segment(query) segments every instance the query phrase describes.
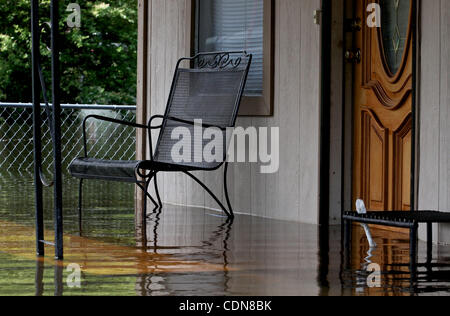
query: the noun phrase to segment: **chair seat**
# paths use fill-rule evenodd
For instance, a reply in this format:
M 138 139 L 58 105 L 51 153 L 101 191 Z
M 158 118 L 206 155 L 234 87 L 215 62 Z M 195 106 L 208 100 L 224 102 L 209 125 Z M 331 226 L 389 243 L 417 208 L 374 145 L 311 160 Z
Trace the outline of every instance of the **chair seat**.
M 70 172 L 73 177 L 84 179 L 93 179 L 133 183 L 136 182 L 136 176 L 135 171 L 140 162 L 141 161 L 126 161 L 108 160 L 89 158 L 77 158 L 70 164 L 69 169 Z
M 140 170 L 171 172 L 196 171 L 202 169 L 194 166 L 178 165 L 154 161 L 127 161 L 109 160 L 90 158 L 77 158 L 70 164 L 69 169 L 71 175 L 76 178 L 85 179 L 93 179 L 102 180 L 134 183 L 137 181 L 136 174 L 136 169 L 138 165 Z

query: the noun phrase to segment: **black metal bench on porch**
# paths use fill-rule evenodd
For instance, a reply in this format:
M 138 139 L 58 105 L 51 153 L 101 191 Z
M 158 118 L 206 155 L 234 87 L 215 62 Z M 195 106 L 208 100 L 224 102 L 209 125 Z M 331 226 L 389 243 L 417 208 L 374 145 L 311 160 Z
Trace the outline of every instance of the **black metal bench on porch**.
M 233 211 L 228 194 L 227 181 L 228 164 L 226 160 L 230 139 L 227 135 L 227 129 L 234 128 L 253 55 L 241 51 L 232 52 L 202 53 L 190 58 L 183 58 L 178 61 L 166 108 L 165 114 L 152 116 L 147 125 L 137 124 L 94 115 L 87 116 L 83 122 L 84 142 L 84 157 L 76 159 L 72 162 L 69 168 L 71 175 L 80 179 L 80 200 L 79 213 L 81 222 L 82 188 L 83 180 L 90 179 L 136 183 L 145 193 L 155 206 L 155 210 L 163 207 L 158 188 L 157 177 L 158 172 L 181 172 L 189 176 L 204 188 L 214 199 L 229 218 L 233 218 Z M 86 123 L 90 118 L 147 130 L 150 147 L 150 159 L 145 161 L 121 161 L 105 160 L 88 157 Z M 198 140 L 192 139 L 174 139 L 172 134 L 178 127 L 188 131 L 193 137 L 196 133 L 196 128 L 202 128 L 202 137 L 205 129 L 212 128 L 221 133 L 222 141 L 222 148 L 223 155 L 220 161 L 205 160 L 203 156 L 203 149 L 212 139 L 200 139 L 201 149 Z M 227 209 L 210 189 L 190 172 L 197 171 L 214 171 L 224 166 L 224 190 L 228 207 Z M 193 148 L 186 159 L 174 159 L 172 151 L 175 144 L 181 143 L 186 146 L 182 149 Z M 159 137 L 153 152 L 152 135 L 153 130 L 159 130 Z M 149 194 L 149 185 L 153 179 L 157 201 Z M 147 203 L 145 203 L 144 222 L 147 214 Z M 154 120 L 161 120 L 160 124 L 154 125 Z M 198 157 L 198 149 L 203 157 Z M 187 64 L 182 68 L 182 63 Z
M 356 212 L 348 212 L 344 213 L 343 217 L 345 228 L 344 238 L 347 251 L 351 248 L 351 234 L 352 223 L 355 222 L 363 224 L 368 224 L 409 229 L 410 231 L 410 270 L 412 274 L 415 274 L 417 270 L 418 240 L 418 232 L 419 224 L 427 224 L 427 263 L 431 264 L 432 258 L 433 236 L 433 224 L 438 223 L 450 223 L 450 213 L 446 213 L 434 211 L 416 211 L 412 212 L 402 211 L 387 211 L 381 212 L 373 211 L 366 214 L 359 214 Z

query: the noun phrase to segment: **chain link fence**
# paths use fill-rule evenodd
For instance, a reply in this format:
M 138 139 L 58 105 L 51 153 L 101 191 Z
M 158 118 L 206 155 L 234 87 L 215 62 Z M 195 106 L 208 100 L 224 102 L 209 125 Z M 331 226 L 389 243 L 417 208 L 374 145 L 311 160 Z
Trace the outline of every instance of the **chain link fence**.
M 0 103 L 0 171 L 27 173 L 32 172 L 34 167 L 33 160 L 33 113 L 31 104 L 15 103 Z M 136 106 L 70 105 L 62 105 L 61 121 L 62 139 L 62 161 L 65 171 L 72 160 L 83 155 L 83 143 L 82 122 L 87 115 L 94 114 L 106 116 L 117 119 L 135 122 L 136 118 Z M 135 160 L 136 133 L 135 129 L 128 127 L 92 119 L 88 121 L 86 128 L 89 156 L 102 159 Z M 51 136 L 48 119 L 43 105 L 42 112 L 42 134 L 43 170 L 47 173 L 52 173 L 52 165 L 53 161 Z

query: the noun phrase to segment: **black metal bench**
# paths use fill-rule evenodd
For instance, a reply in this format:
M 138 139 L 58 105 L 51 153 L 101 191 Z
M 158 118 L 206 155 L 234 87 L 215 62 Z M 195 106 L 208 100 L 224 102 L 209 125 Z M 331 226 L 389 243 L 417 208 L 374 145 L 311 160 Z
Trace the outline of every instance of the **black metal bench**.
M 418 232 L 419 224 L 427 224 L 427 262 L 431 264 L 432 258 L 433 236 L 433 223 L 450 223 L 450 213 L 446 213 L 434 211 L 416 211 L 412 212 L 400 211 L 385 211 L 383 212 L 367 212 L 367 214 L 359 214 L 356 212 L 347 212 L 343 214 L 344 226 L 344 239 L 346 250 L 350 252 L 351 246 L 351 234 L 352 223 L 355 222 L 365 224 L 370 224 L 393 227 L 404 228 L 410 230 L 410 270 L 412 274 L 415 274 L 417 269 Z
M 245 52 L 231 52 L 202 53 L 190 58 L 183 58 L 178 61 L 166 108 L 165 114 L 152 116 L 147 126 L 95 115 L 87 116 L 83 122 L 84 156 L 76 159 L 70 164 L 69 169 L 72 176 L 80 179 L 79 194 L 79 213 L 81 226 L 82 204 L 82 190 L 83 180 L 90 179 L 136 183 L 145 193 L 155 206 L 155 210 L 163 207 L 158 188 L 157 177 L 158 172 L 182 172 L 189 176 L 204 188 L 214 199 L 230 219 L 234 216 L 228 193 L 227 182 L 228 165 L 226 158 L 230 139 L 226 136 L 228 129 L 235 127 L 240 104 L 252 59 L 252 55 Z M 88 157 L 86 125 L 90 118 L 147 130 L 150 147 L 150 159 L 145 161 L 119 161 L 99 159 Z M 189 159 L 179 162 L 172 157 L 172 150 L 174 145 L 181 141 L 172 137 L 172 132 L 177 128 L 187 129 L 193 136 L 197 127 L 202 127 L 202 132 L 206 129 L 212 128 L 221 133 L 223 148 L 223 160 L 210 162 L 196 157 L 196 150 L 191 151 Z M 224 187 L 228 209 L 223 204 L 210 189 L 190 172 L 197 171 L 212 171 L 217 170 L 224 165 Z M 158 141 L 153 152 L 152 133 L 155 129 L 159 131 Z M 157 201 L 150 195 L 148 188 L 153 179 Z M 183 140 L 185 145 L 194 148 L 196 143 L 193 139 Z M 201 139 L 202 150 L 211 140 Z M 145 203 L 144 222 L 147 215 L 147 203 Z M 161 120 L 160 124 L 154 126 L 154 120 Z M 182 63 L 189 64 L 182 69 Z

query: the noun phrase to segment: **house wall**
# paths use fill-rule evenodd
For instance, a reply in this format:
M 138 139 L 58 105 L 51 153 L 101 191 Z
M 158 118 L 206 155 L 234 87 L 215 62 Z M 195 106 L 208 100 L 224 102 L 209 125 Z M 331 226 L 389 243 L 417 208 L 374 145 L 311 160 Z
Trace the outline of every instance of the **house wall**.
M 272 218 L 316 224 L 318 220 L 319 194 L 319 167 L 320 93 L 320 26 L 314 24 L 313 11 L 320 8 L 320 0 L 275 0 L 275 78 L 274 117 L 242 117 L 238 119 L 237 126 L 264 126 L 280 128 L 280 168 L 278 173 L 267 175 L 259 174 L 259 164 L 244 163 L 231 165 L 229 175 L 231 201 L 236 212 Z M 145 112 L 142 107 L 146 108 L 147 117 L 164 112 L 176 61 L 179 57 L 190 55 L 191 49 L 191 0 L 154 0 L 147 3 L 148 7 L 148 52 L 146 60 L 141 62 L 147 69 L 146 98 L 142 97 L 139 111 Z M 166 174 L 158 178 L 163 199 L 168 203 L 217 208 L 213 200 L 191 180 L 182 175 L 174 174 Z M 199 173 L 199 177 L 217 193 L 223 192 L 223 176 L 221 172 Z
M 419 82 L 420 87 L 419 104 L 420 115 L 419 174 L 419 187 L 418 208 L 422 210 L 433 210 L 450 211 L 450 82 L 449 78 L 450 74 L 450 1 L 446 0 L 422 0 L 420 23 L 421 30 Z M 435 233 L 434 240 L 444 243 L 450 243 L 450 225 L 441 225 Z

